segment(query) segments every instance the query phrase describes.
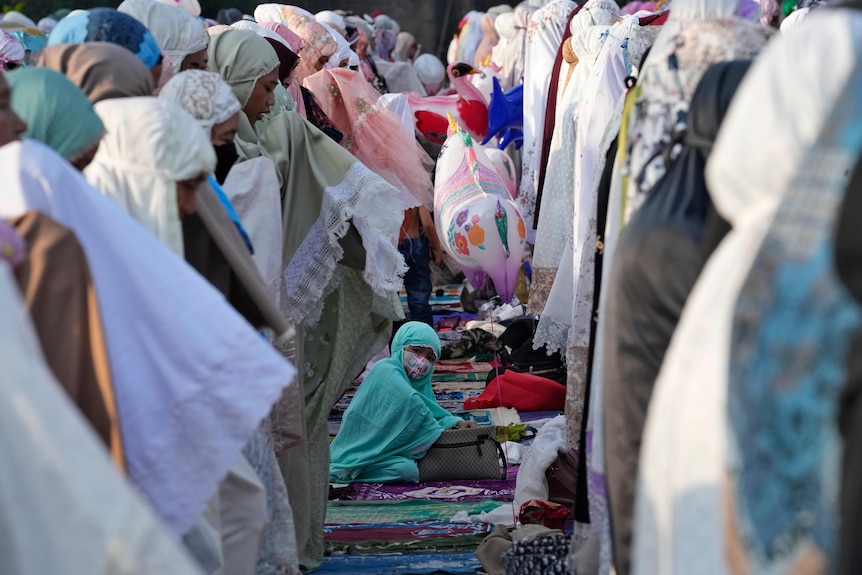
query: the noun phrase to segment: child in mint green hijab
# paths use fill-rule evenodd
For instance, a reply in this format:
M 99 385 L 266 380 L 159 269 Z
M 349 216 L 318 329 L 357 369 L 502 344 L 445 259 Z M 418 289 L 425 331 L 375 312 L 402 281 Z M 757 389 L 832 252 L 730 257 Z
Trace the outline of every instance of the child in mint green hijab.
M 39 141 L 49 146 L 81 171 L 92 161 L 105 130 L 103 124 L 86 95 L 64 75 L 51 69 L 38 67 L 27 67 L 8 73 L 6 78 L 12 91 L 11 107 L 29 125 L 25 136 Z
M 360 386 L 344 416 L 340 431 L 331 445 L 330 481 L 337 483 L 358 482 L 418 482 L 418 468 L 416 460 L 420 459 L 445 430 L 454 427 L 467 427 L 473 424 L 447 412 L 437 404 L 431 386 L 432 366 L 440 354 L 440 341 L 433 329 L 425 323 L 408 322 L 397 331 L 391 347 L 391 357 L 376 364 Z

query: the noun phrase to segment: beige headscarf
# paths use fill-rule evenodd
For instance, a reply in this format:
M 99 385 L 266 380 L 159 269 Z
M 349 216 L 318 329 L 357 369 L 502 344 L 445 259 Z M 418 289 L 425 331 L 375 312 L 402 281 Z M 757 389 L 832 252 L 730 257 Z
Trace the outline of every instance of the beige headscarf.
M 210 70 L 218 73 L 230 86 L 243 107 L 248 101 L 258 80 L 279 66 L 279 60 L 275 51 L 265 39 L 250 31 L 234 29 L 230 29 L 211 37 L 208 53 Z
M 129 50 L 116 44 L 100 42 L 90 42 L 79 44 L 63 44 L 47 47 L 42 53 L 39 65 L 58 71 L 64 74 L 84 92 L 93 103 L 113 98 L 123 98 L 152 95 L 154 86 L 151 73 L 141 61 Z

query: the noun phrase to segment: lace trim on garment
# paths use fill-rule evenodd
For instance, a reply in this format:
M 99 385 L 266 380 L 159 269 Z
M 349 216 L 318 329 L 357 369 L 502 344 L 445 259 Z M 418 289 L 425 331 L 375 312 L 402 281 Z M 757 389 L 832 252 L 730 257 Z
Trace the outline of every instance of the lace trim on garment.
M 387 292 L 398 291 L 402 288 L 402 277 L 408 268 L 395 246 L 405 210 L 416 205 L 416 201 L 404 195 L 360 162 L 356 162 L 351 166 L 342 182 L 325 190 L 320 215 L 288 265 L 284 275 L 286 292 L 283 309 L 288 319 L 297 324 L 315 325 L 319 320 L 326 296 L 334 290 L 332 283 L 336 268 L 344 253 L 338 242 L 348 231 L 351 221 L 361 236 L 366 255 L 364 279 L 376 294 L 386 296 Z
M 586 406 L 585 402 L 587 386 L 587 369 L 589 358 L 589 348 L 581 347 L 569 347 L 566 352 L 567 370 L 567 387 L 565 411 L 569 445 L 577 449 L 582 430 L 583 417 Z
M 544 346 L 546 347 L 548 355 L 558 352 L 564 353 L 568 345 L 570 326 L 556 321 L 545 315 L 540 317 L 536 330 L 533 337 L 533 349 L 537 350 Z
M 544 310 L 557 272 L 557 268 L 540 268 L 534 267 L 532 280 L 530 287 L 528 306 L 530 313 L 536 316 L 540 316 Z

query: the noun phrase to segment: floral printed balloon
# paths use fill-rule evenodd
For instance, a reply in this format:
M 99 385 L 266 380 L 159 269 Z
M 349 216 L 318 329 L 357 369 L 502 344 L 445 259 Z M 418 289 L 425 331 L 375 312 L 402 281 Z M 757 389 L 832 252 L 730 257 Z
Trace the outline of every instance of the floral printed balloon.
M 438 233 L 443 246 L 464 270 L 468 278 L 475 288 L 480 289 L 487 274 L 493 281 L 499 295 L 506 301 L 510 301 L 513 296 L 519 270 L 525 254 L 526 242 L 526 229 L 523 219 L 513 201 L 510 191 L 481 147 L 474 147 L 472 137 L 452 121 L 449 134 L 437 161 L 435 193 L 435 212 Z

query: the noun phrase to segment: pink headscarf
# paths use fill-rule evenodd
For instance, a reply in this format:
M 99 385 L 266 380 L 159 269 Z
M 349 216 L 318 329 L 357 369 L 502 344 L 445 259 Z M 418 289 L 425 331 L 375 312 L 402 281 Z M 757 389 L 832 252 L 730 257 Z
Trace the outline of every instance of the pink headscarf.
M 491 52 L 493 48 L 499 41 L 499 36 L 494 25 L 496 17 L 496 15 L 491 13 L 486 13 L 482 18 L 481 23 L 481 27 L 483 35 L 476 52 L 473 62 L 475 66 L 482 66 L 487 58 L 491 56 Z
M 14 64 L 13 68 L 21 67 L 26 57 L 26 53 L 22 44 L 16 39 L 4 30 L 0 30 L 0 72 L 5 73 L 8 69 L 8 64 Z
M 260 25 L 273 31 L 283 38 L 294 53 L 299 54 L 304 46 L 302 39 L 285 25 L 279 22 L 261 22 Z
M 654 12 L 656 9 L 656 2 L 645 2 L 635 1 L 631 2 L 623 7 L 620 13 L 622 15 L 631 15 L 636 13 L 640 11 L 645 11 Z
M 430 208 L 433 201 L 433 187 L 430 176 L 425 166 L 433 163 L 415 139 L 411 131 L 403 131 L 401 117 L 378 104 L 380 93 L 368 83 L 361 72 L 340 68 L 323 70 L 305 79 L 305 87 L 315 94 L 322 109 L 344 136 L 341 145 L 353 154 L 370 169 L 398 189 L 413 196 L 417 201 Z
M 780 9 L 778 2 L 775 0 L 759 0 L 760 6 L 762 10 L 761 23 L 766 26 L 770 26 L 773 19 L 779 15 Z

